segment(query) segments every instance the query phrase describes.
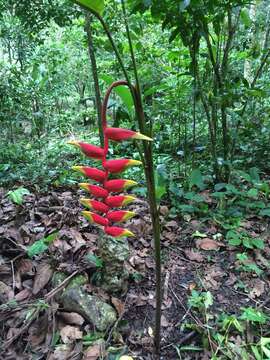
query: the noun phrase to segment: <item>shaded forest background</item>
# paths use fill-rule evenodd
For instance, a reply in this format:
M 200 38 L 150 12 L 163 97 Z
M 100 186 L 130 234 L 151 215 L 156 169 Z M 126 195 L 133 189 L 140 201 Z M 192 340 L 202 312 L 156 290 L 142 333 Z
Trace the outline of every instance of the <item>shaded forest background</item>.
M 235 1 L 228 7 L 226 1 L 206 2 L 202 5 L 189 6 L 189 1 L 177 2 L 170 2 L 170 6 L 153 1 L 149 12 L 143 2 L 137 1 L 129 7 L 129 23 L 141 81 L 148 120 L 152 125 L 155 142 L 154 148 L 155 160 L 161 182 L 166 182 L 166 192 L 175 185 L 180 188 L 192 171 L 197 170 L 211 182 L 229 182 L 239 171 L 256 167 L 258 171 L 268 174 L 269 170 L 269 25 L 269 1 L 261 1 L 251 5 L 245 1 Z M 6 186 L 16 183 L 29 182 L 39 187 L 72 183 L 68 165 L 77 157 L 66 145 L 67 140 L 74 136 L 99 141 L 95 134 L 98 125 L 95 98 L 95 89 L 88 51 L 90 45 L 94 47 L 101 95 L 111 80 L 123 77 L 108 40 L 99 23 L 90 18 L 91 34 L 87 33 L 85 15 L 77 7 L 66 1 L 44 1 L 40 4 L 14 1 L 9 2 L 1 1 L 1 47 L 1 103 L 0 112 L 1 130 L 0 173 L 1 183 Z M 121 6 L 112 0 L 107 5 L 105 18 L 131 74 L 132 68 Z M 133 117 L 133 109 L 128 97 L 116 97 L 110 105 L 112 122 L 116 127 L 120 122 L 132 128 L 136 127 Z

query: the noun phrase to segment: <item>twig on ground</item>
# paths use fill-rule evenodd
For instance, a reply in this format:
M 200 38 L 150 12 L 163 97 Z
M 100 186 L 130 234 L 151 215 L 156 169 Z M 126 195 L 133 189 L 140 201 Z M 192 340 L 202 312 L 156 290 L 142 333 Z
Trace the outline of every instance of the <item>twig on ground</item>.
M 187 309 L 186 307 L 181 300 L 176 294 L 171 286 L 169 284 L 169 288 L 171 292 L 175 298 L 179 303 L 184 310 L 185 312 L 184 317 L 183 315 L 181 323 L 188 315 L 195 321 L 195 322 L 198 326 L 204 329 L 205 329 L 205 325 L 195 316 L 192 313 L 190 308 Z
M 11 338 L 5 342 L 3 347 L 5 350 L 19 337 L 27 330 L 32 323 L 37 317 L 40 311 L 40 307 L 36 308 L 31 316 L 31 317 L 27 323 L 20 329 L 18 333 Z
M 55 288 L 45 295 L 44 300 L 47 301 L 54 297 L 58 292 L 62 290 L 62 288 L 66 286 L 73 277 L 78 274 L 81 270 L 76 270 L 69 276 L 65 279 Z
M 117 327 L 119 323 L 122 319 L 126 311 L 126 309 L 125 309 L 128 297 L 129 296 L 127 296 L 124 303 L 124 309 L 123 311 L 119 316 L 115 323 L 110 330 L 106 341 L 106 347 L 108 346 L 112 337 L 114 331 Z

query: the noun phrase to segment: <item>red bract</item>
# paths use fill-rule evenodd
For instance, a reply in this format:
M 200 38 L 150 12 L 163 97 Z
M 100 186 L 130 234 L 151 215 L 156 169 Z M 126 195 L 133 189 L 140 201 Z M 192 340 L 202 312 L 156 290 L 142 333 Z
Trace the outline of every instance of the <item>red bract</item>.
M 112 128 L 106 128 L 105 130 L 105 134 L 109 140 L 120 141 L 131 139 L 135 139 L 152 141 L 152 139 L 142 134 L 131 130 L 120 128 L 114 128 L 110 127 Z
M 94 185 L 86 183 L 80 183 L 79 186 L 83 189 L 87 191 L 94 196 L 98 198 L 106 198 L 109 194 L 109 192 L 105 189 L 97 185 Z
M 72 169 L 80 172 L 87 177 L 98 182 L 102 183 L 106 178 L 106 173 L 103 171 L 96 168 L 89 167 L 85 166 L 73 166 Z
M 89 157 L 102 160 L 104 156 L 104 149 L 91 144 L 86 143 L 78 141 L 69 141 L 68 144 L 73 145 L 77 147 L 88 157 Z
M 136 215 L 134 212 L 130 211 L 118 210 L 119 211 L 114 211 L 110 212 L 107 214 L 107 218 L 109 221 L 116 222 L 123 222 L 131 218 Z
M 85 217 L 86 219 L 92 223 L 95 223 L 106 227 L 108 225 L 109 221 L 108 219 L 101 216 L 92 212 L 88 211 L 82 211 L 82 213 Z
M 121 192 L 126 189 L 133 186 L 137 185 L 137 182 L 131 180 L 115 179 L 116 180 L 112 180 L 106 181 L 104 185 L 105 189 L 109 191 L 110 192 Z
M 109 211 L 109 207 L 105 204 L 99 201 L 90 199 L 84 199 L 84 198 L 79 201 L 85 206 L 92 209 L 103 213 L 107 213 Z
M 133 196 L 125 195 L 116 195 L 112 196 L 111 193 L 117 193 L 122 192 L 126 189 L 138 184 L 134 181 L 125 179 L 109 179 L 110 174 L 115 174 L 124 171 L 127 167 L 132 166 L 140 165 L 141 161 L 130 159 L 117 159 L 107 160 L 106 157 L 108 153 L 109 145 L 109 140 L 120 141 L 131 139 L 149 140 L 153 140 L 142 134 L 127 129 L 107 127 L 106 116 L 106 112 L 110 93 L 113 88 L 121 84 L 121 82 L 116 82 L 111 86 L 106 94 L 102 109 L 102 118 L 104 138 L 104 148 L 79 141 L 70 141 L 69 144 L 74 145 L 80 149 L 85 155 L 91 158 L 102 160 L 102 166 L 105 171 L 95 168 L 87 166 L 75 166 L 72 168 L 87 177 L 102 184 L 102 186 L 85 183 L 79 183 L 80 187 L 89 192 L 93 197 L 102 199 L 102 201 L 98 201 L 94 199 L 81 199 L 80 202 L 87 207 L 103 214 L 102 216 L 91 211 L 83 211 L 82 213 L 91 223 L 95 223 L 104 227 L 104 232 L 108 235 L 117 238 L 122 237 L 135 236 L 132 232 L 127 229 L 111 225 L 114 223 L 120 223 L 129 219 L 135 215 L 134 212 L 123 210 L 110 210 L 114 208 L 124 207 L 135 199 Z
M 117 207 L 121 207 L 125 206 L 135 200 L 136 198 L 132 196 L 126 195 L 119 195 L 117 196 L 108 196 L 105 200 L 105 201 L 108 206 L 112 208 Z
M 105 227 L 105 233 L 111 236 L 116 238 L 125 237 L 135 236 L 132 232 L 126 229 L 118 227 L 113 226 L 111 227 Z
M 111 173 L 119 173 L 123 171 L 128 167 L 139 165 L 141 165 L 141 161 L 130 159 L 117 159 L 115 160 L 109 160 L 105 162 L 104 167 L 107 170 Z

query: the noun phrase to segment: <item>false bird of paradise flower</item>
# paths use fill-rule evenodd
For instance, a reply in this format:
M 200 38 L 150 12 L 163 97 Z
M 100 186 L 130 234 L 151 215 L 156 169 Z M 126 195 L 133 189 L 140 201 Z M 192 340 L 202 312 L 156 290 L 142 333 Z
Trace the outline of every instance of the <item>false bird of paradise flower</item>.
M 126 81 L 115 81 L 109 88 L 106 93 L 102 108 L 102 123 L 104 139 L 104 146 L 103 148 L 80 141 L 69 141 L 69 144 L 73 145 L 79 148 L 84 155 L 90 158 L 102 161 L 103 170 L 92 167 L 84 166 L 74 166 L 73 169 L 78 171 L 86 177 L 98 183 L 99 184 L 85 183 L 80 183 L 79 186 L 94 197 L 90 199 L 86 198 L 79 200 L 88 210 L 82 212 L 85 218 L 91 222 L 102 226 L 106 234 L 116 238 L 134 236 L 132 232 L 126 228 L 120 227 L 114 224 L 122 223 L 135 215 L 133 211 L 121 210 L 114 210 L 117 208 L 122 208 L 136 199 L 129 195 L 114 195 L 138 184 L 134 181 L 125 179 L 110 179 L 110 174 L 118 174 L 122 172 L 127 168 L 132 166 L 141 165 L 140 161 L 132 159 L 115 159 L 107 160 L 110 140 L 118 142 L 134 139 L 152 141 L 152 139 L 140 133 L 128 129 L 108 127 L 106 115 L 109 97 L 113 88 L 122 85 L 127 85 Z

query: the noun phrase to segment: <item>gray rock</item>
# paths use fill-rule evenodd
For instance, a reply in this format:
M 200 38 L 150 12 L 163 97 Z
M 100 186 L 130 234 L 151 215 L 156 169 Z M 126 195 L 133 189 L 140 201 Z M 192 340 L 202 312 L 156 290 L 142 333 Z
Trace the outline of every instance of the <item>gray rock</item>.
M 108 292 L 112 293 L 121 292 L 125 292 L 127 288 L 128 273 L 125 267 L 125 262 L 129 256 L 129 248 L 128 243 L 126 239 L 115 239 L 108 236 L 104 236 L 99 239 L 99 251 L 103 262 L 102 275 L 102 280 L 100 284 L 101 287 Z
M 88 283 L 88 279 L 87 276 L 82 275 L 78 275 L 71 279 L 71 280 L 67 286 L 67 287 L 64 288 L 55 295 L 55 299 L 58 301 L 61 301 L 61 297 L 64 292 L 68 289 L 75 287 L 78 287 L 84 285 Z M 55 288 L 61 284 L 68 276 L 68 275 L 62 272 L 55 272 L 52 279 L 52 287 Z
M 104 331 L 108 328 L 113 325 L 116 320 L 116 313 L 112 306 L 106 303 L 100 299 L 96 296 L 89 295 L 80 287 L 76 287 L 70 288 L 69 286 L 63 293 L 61 297 L 61 301 L 65 310 L 70 311 L 75 311 L 83 316 L 87 320 L 91 323 L 100 331 Z

